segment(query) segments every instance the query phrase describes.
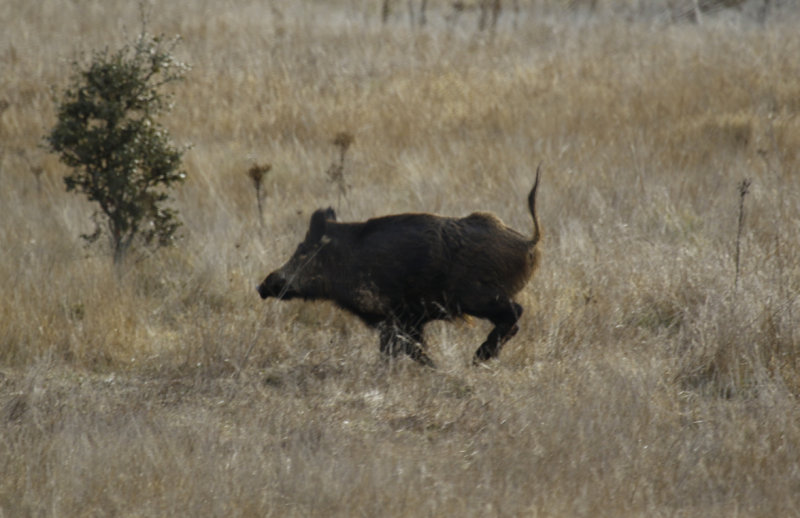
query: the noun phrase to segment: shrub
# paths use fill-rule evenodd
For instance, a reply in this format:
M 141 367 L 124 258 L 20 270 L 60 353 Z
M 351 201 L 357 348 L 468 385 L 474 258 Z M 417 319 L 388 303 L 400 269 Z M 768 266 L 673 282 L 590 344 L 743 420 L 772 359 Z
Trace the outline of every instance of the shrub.
M 49 149 L 59 155 L 60 161 L 73 169 L 64 179 L 67 191 L 81 192 L 100 207 L 93 217 L 96 225 L 94 233 L 81 236 L 91 243 L 107 232 L 113 251 L 114 262 L 118 264 L 135 241 L 146 245 L 163 246 L 171 243 L 179 224 L 176 212 L 163 204 L 169 200 L 169 188 L 185 179 L 185 174 L 181 167 L 183 150 L 173 144 L 168 133 L 157 121 L 157 116 L 171 108 L 170 97 L 161 91 L 165 85 L 182 79 L 189 67 L 174 58 L 173 51 L 179 40 L 150 36 L 143 30 L 135 41 L 112 53 L 107 50 L 94 52 L 88 65 L 74 61 L 72 82 L 55 101 L 57 106 L 57 122 L 45 139 Z

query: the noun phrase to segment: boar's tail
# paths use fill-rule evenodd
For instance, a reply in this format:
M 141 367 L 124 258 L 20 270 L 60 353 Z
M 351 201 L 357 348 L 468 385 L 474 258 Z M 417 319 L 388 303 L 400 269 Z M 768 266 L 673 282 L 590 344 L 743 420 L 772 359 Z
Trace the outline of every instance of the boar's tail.
M 528 207 L 533 220 L 533 235 L 531 239 L 531 246 L 536 245 L 540 239 L 541 234 L 535 209 L 535 199 L 540 177 L 540 168 L 541 164 L 538 165 L 536 172 L 536 176 L 534 184 L 528 196 Z

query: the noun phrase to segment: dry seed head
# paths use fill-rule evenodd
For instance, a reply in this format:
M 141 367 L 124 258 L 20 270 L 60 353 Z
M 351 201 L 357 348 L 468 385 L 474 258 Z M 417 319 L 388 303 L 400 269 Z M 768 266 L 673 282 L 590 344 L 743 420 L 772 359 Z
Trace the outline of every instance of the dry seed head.
M 749 179 L 744 179 L 739 185 L 739 192 L 741 197 L 744 198 L 748 193 L 751 182 Z
M 266 164 L 262 165 L 254 164 L 248 171 L 248 175 L 253 181 L 255 186 L 259 187 L 264 177 L 271 169 L 271 164 Z
M 347 132 L 340 132 L 336 134 L 336 135 L 332 143 L 337 147 L 341 148 L 342 152 L 346 151 L 354 141 L 354 137 L 351 133 Z

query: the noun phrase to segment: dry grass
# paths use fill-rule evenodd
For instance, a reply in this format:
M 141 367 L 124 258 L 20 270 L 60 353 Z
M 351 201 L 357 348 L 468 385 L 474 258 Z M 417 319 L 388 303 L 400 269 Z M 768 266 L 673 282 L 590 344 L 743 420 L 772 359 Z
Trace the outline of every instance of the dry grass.
M 180 57 L 194 65 L 167 123 L 175 140 L 195 145 L 185 158 L 189 178 L 175 201 L 185 223 L 181 243 L 115 273 L 104 250 L 84 247 L 78 235 L 91 229 L 89 204 L 63 191 L 63 167 L 36 146 L 55 119 L 48 86 L 62 85 L 77 52 L 117 45 L 138 31 L 137 8 L 129 2 L 9 0 L 0 11 L 0 280 L 0 516 L 797 516 L 800 512 L 800 301 L 800 64 L 799 12 L 788 3 L 776 2 L 763 25 L 746 11 L 706 14 L 701 25 L 675 21 L 661 4 L 609 0 L 561 10 L 558 2 L 522 2 L 519 15 L 504 11 L 494 32 L 477 33 L 475 12 L 464 11 L 454 25 L 446 3 L 430 1 L 427 26 L 412 28 L 400 8 L 382 25 L 378 2 L 185 2 L 154 5 L 150 30 L 184 36 Z M 522 330 L 489 368 L 472 369 L 468 360 L 489 329 L 484 322 L 430 325 L 431 354 L 442 368 L 434 373 L 403 360 L 388 368 L 378 360 L 377 337 L 353 318 L 325 304 L 261 302 L 252 287 L 292 252 L 313 209 L 333 203 L 342 219 L 356 220 L 390 212 L 430 211 L 454 215 L 489 209 L 520 231 L 530 228 L 524 198 L 539 162 L 544 163 L 539 215 L 545 231 L 543 268 L 522 295 Z M 343 131 L 355 138 L 343 163 L 344 193 L 325 174 L 340 152 L 330 142 Z M 746 177 L 753 183 L 745 202 L 739 283 L 734 286 L 739 184 Z M 272 165 L 262 184 L 264 215 L 262 225 L 248 169 L 264 162 Z

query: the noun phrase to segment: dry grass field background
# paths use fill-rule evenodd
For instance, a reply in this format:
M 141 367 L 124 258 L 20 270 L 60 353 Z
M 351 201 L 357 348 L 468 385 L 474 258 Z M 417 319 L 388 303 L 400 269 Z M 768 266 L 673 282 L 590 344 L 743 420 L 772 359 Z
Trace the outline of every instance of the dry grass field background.
M 707 12 L 694 24 L 679 1 L 517 2 L 506 2 L 495 29 L 477 30 L 477 12 L 430 0 L 426 25 L 410 24 L 406 2 L 396 2 L 385 24 L 377 0 L 287 2 L 254 0 L 161 2 L 150 5 L 149 31 L 184 38 L 176 53 L 194 68 L 174 90 L 175 108 L 164 121 L 176 142 L 193 146 L 184 157 L 188 181 L 174 192 L 183 223 L 180 242 L 114 270 L 108 249 L 85 246 L 78 235 L 92 231 L 91 204 L 63 189 L 64 167 L 40 146 L 55 117 L 50 87 L 65 87 L 73 60 L 96 49 L 116 48 L 140 31 L 138 7 L 122 0 L 4 0 L 0 19 L 0 516 L 800 516 L 800 89 L 800 10 L 790 2 L 772 2 L 764 17 L 751 5 Z M 458 216 L 485 209 L 526 234 L 531 226 L 524 200 L 539 162 L 544 172 L 538 202 L 544 233 L 542 268 L 521 295 L 521 331 L 489 366 L 474 369 L 468 362 L 490 327 L 483 321 L 430 324 L 428 334 L 435 372 L 403 359 L 388 366 L 379 360 L 376 334 L 328 303 L 260 301 L 253 287 L 292 253 L 314 208 L 333 205 L 343 221 L 411 210 Z M 341 131 L 356 138 L 345 159 L 343 192 L 324 174 L 338 154 L 332 140 Z M 268 162 L 262 223 L 247 168 Z M 735 272 L 740 182 L 753 181 L 744 203 L 738 285 Z

